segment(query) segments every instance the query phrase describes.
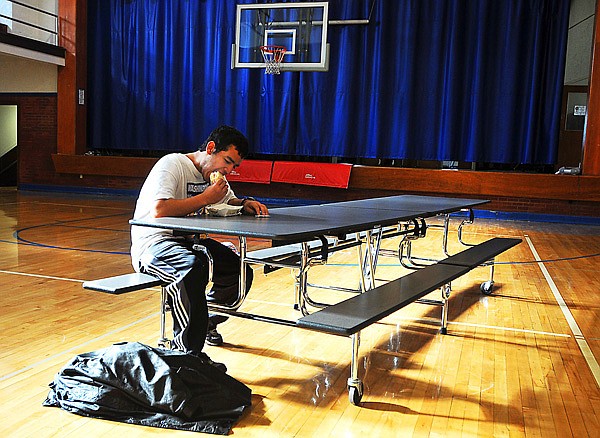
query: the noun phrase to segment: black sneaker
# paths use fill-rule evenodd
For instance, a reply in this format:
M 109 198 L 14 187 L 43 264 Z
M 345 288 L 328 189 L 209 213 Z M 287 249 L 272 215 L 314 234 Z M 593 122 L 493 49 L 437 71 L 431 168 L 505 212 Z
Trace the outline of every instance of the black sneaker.
M 193 355 L 199 358 L 204 362 L 216 368 L 226 374 L 227 368 L 225 364 L 213 361 L 206 353 L 202 352 L 198 353 L 194 352 Z
M 222 335 L 218 333 L 217 329 L 216 328 L 208 331 L 206 337 L 206 344 L 213 346 L 219 346 L 223 344 L 223 340 Z
M 227 316 L 215 314 L 209 314 L 209 319 L 206 338 L 206 344 L 213 346 L 219 346 L 223 344 L 223 339 L 222 335 L 218 333 L 217 329 L 217 325 L 228 320 Z
M 217 325 L 222 323 L 228 320 L 229 318 L 228 316 L 216 314 L 209 313 L 209 317 L 208 328 L 210 330 L 216 328 Z

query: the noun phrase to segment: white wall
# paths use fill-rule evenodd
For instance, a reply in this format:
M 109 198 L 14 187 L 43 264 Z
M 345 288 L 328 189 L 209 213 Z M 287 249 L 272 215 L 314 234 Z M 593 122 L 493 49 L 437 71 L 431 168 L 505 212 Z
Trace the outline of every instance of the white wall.
M 0 157 L 9 151 L 17 145 L 17 105 L 0 105 Z

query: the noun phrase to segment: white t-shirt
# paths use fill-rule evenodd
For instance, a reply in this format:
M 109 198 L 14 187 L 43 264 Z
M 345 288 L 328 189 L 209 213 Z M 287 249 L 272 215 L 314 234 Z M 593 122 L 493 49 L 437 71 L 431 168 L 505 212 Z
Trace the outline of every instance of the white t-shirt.
M 142 187 L 135 207 L 134 219 L 142 219 L 149 218 L 151 209 L 155 201 L 163 199 L 184 199 L 202 192 L 209 186 L 190 158 L 183 154 L 174 153 L 161 157 L 151 170 Z M 143 253 L 150 245 L 165 239 L 171 239 L 173 235 L 171 230 L 149 227 L 131 226 L 131 252 L 132 264 L 135 270 L 139 270 L 139 260 Z M 229 186 L 227 194 L 219 203 L 226 203 L 236 196 Z M 193 213 L 199 215 L 202 211 Z

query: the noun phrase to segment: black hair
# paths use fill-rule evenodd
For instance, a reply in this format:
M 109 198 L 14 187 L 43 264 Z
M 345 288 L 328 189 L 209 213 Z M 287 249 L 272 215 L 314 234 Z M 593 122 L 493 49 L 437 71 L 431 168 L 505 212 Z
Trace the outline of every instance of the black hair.
M 207 145 L 212 140 L 215 144 L 215 152 L 223 151 L 227 150 L 230 146 L 234 146 L 242 159 L 248 155 L 249 151 L 249 144 L 247 138 L 239 131 L 235 128 L 226 125 L 222 125 L 214 129 L 199 149 L 201 151 L 206 150 Z

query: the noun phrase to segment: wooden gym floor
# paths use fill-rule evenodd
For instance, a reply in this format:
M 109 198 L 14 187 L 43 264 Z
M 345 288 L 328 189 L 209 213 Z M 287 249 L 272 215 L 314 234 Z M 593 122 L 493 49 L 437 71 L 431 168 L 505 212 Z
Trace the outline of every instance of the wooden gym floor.
M 292 328 L 234 318 L 220 326 L 226 345 L 205 348 L 213 359 L 226 363 L 230 374 L 253 390 L 253 405 L 233 429 L 233 436 L 467 436 L 600 437 L 600 337 L 597 332 L 600 320 L 600 257 L 580 257 L 600 253 L 600 226 L 480 220 L 465 229 L 464 240 L 477 243 L 493 236 L 517 236 L 525 241 L 500 257 L 495 276 L 497 286 L 493 296 L 482 296 L 478 285 L 488 277 L 488 268 L 480 268 L 453 283 L 448 336 L 438 334 L 440 308 L 414 304 L 362 332 L 360 372 L 366 386 L 361 408 L 349 404 L 346 383 L 349 373 L 351 340 Z M 159 329 L 159 293 L 156 288 L 117 296 L 82 289 L 82 281 L 130 272 L 128 221 L 133 210 L 134 199 L 36 193 L 2 189 L 0 193 L 0 280 L 2 284 L 0 331 L 0 436 L 44 437 L 188 435 L 192 433 L 136 426 L 82 417 L 42 405 L 54 375 L 75 355 L 105 347 L 118 341 L 137 341 L 155 346 Z M 299 315 L 293 310 L 292 274 L 282 269 L 265 277 L 257 268 L 254 285 L 242 310 L 293 319 Z M 336 253 L 330 266 L 312 269 L 310 281 L 356 287 L 355 252 L 351 250 Z M 428 238 L 415 242 L 413 253 L 440 258 L 440 230 L 430 229 Z M 390 279 L 405 272 L 394 258 L 381 258 L 377 277 Z M 460 219 L 452 219 L 450 251 L 457 252 L 456 229 Z M 393 249 L 399 240 L 389 239 L 384 246 Z M 333 293 L 317 292 L 323 300 L 332 298 Z M 265 242 L 253 241 L 250 249 L 265 246 Z

